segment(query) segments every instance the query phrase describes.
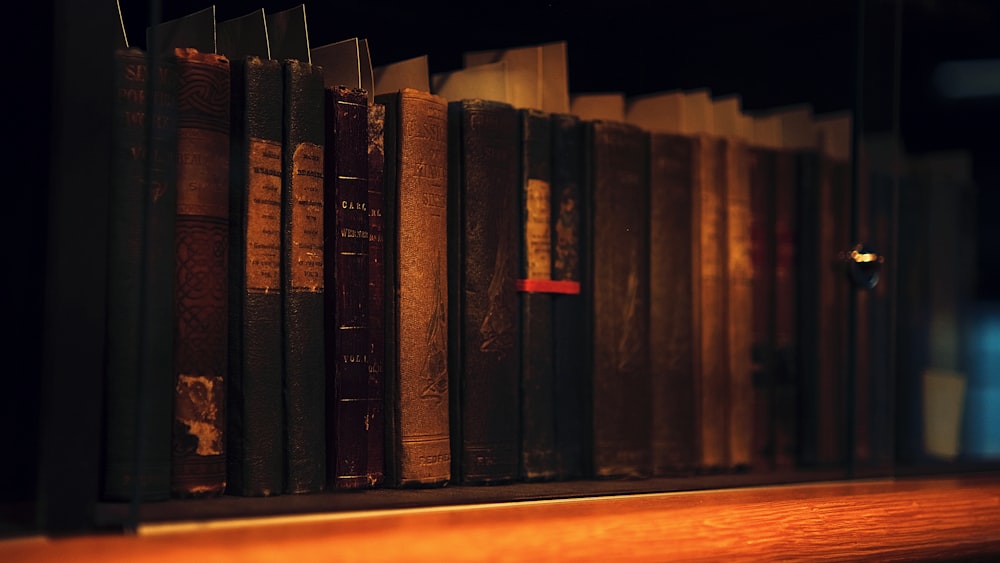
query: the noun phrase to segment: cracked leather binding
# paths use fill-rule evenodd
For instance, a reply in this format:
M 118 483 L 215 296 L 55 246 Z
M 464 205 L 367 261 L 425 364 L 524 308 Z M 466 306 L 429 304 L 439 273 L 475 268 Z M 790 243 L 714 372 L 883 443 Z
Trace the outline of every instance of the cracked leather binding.
M 324 315 L 324 232 L 323 215 L 326 204 L 324 197 L 324 94 L 322 73 L 318 67 L 293 59 L 283 60 L 284 78 L 282 233 L 282 268 L 285 428 L 285 493 L 310 493 L 324 490 L 326 481 Z
M 327 482 L 330 489 L 352 489 L 370 486 L 367 475 L 368 357 L 371 348 L 368 318 L 369 301 L 368 130 L 368 95 L 363 89 L 334 86 L 325 89 L 327 134 L 325 160 L 325 191 L 324 228 L 326 232 L 324 278 L 329 291 L 324 302 L 326 366 L 326 390 Z
M 231 108 L 230 279 L 229 377 L 227 391 L 227 439 L 228 493 L 247 496 L 268 496 L 282 493 L 284 476 L 282 376 L 281 298 L 281 236 L 283 79 L 280 61 L 251 56 L 231 61 L 232 103 Z

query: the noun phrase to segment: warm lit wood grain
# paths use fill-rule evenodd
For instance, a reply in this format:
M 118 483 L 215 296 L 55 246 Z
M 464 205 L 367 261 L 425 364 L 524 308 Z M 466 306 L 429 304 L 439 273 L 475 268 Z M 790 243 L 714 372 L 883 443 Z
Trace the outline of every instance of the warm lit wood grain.
M 269 519 L 147 526 L 134 536 L 90 536 L 58 539 L 30 538 L 0 541 L 0 561 L 340 561 L 570 561 L 575 560 L 628 561 L 699 560 L 920 560 L 1000 554 L 1000 479 L 993 477 L 861 481 L 724 490 L 385 511 L 339 513 Z

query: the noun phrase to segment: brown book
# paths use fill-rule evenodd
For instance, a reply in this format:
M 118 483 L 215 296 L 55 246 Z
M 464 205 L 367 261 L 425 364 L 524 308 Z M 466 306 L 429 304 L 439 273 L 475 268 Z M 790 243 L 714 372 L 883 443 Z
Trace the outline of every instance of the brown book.
M 179 88 L 178 115 L 176 250 L 175 320 L 176 324 L 174 431 L 173 440 L 172 493 L 177 496 L 205 496 L 222 494 L 226 483 L 225 438 L 225 388 L 228 363 L 227 317 L 229 208 L 230 69 L 227 57 L 192 49 L 176 49 Z
M 589 235 L 590 261 L 586 284 L 589 302 L 591 364 L 590 401 L 592 412 L 590 448 L 591 474 L 603 478 L 636 478 L 651 474 L 651 383 L 649 361 L 649 234 L 648 133 L 636 126 L 619 121 L 593 119 L 586 123 L 586 144 L 590 171 L 587 185 L 591 224 Z
M 105 388 L 103 498 L 110 500 L 145 500 L 166 499 L 170 492 L 173 367 L 174 241 L 176 202 L 177 76 L 173 58 L 161 58 L 150 74 L 148 54 L 135 48 L 116 51 L 109 216 Z
M 385 194 L 384 199 L 385 303 L 386 471 L 388 484 L 395 486 L 442 485 L 451 478 L 448 367 L 447 210 L 448 128 L 447 100 L 426 91 L 405 88 L 377 95 L 375 100 L 385 106 Z
M 368 95 L 363 89 L 327 85 L 325 95 L 326 120 L 325 185 L 324 230 L 328 235 L 325 240 L 324 284 L 331 288 L 324 301 L 326 368 L 326 395 L 327 482 L 330 488 L 354 489 L 370 486 L 366 468 L 368 444 L 368 356 L 370 352 L 370 335 L 368 321 L 369 300 L 368 125 Z
M 693 236 L 697 223 L 693 216 L 693 200 L 699 142 L 682 121 L 685 96 L 683 92 L 676 91 L 637 96 L 628 101 L 626 114 L 628 121 L 650 131 L 649 195 L 650 223 L 650 324 L 649 328 L 652 425 L 652 470 L 654 475 L 687 474 L 695 469 L 698 455 L 698 382 L 695 369 L 695 334 Z
M 469 99 L 449 102 L 449 209 L 452 219 L 449 229 L 449 331 L 452 416 L 453 474 L 460 484 L 508 482 L 517 478 L 520 433 L 519 392 L 518 300 L 516 282 L 519 273 L 517 193 L 519 188 L 519 145 L 517 110 L 509 104 L 481 99 Z
M 727 464 L 729 468 L 746 469 L 753 463 L 753 400 L 752 367 L 753 305 L 751 242 L 751 199 L 748 172 L 748 123 L 742 112 L 737 95 L 713 99 L 714 119 L 713 129 L 720 138 L 724 161 L 718 168 L 723 176 L 723 202 L 725 221 L 725 234 L 723 242 L 725 266 L 725 303 L 727 398 Z
M 283 63 L 284 89 L 283 134 L 282 247 L 282 311 L 283 331 L 285 434 L 285 493 L 309 493 L 322 491 L 326 485 L 326 474 L 324 316 L 323 306 L 326 287 L 324 280 L 324 232 L 323 215 L 327 204 L 324 193 L 324 147 L 326 140 L 324 125 L 323 77 L 318 67 L 295 59 L 285 59 Z
M 385 138 L 384 131 L 386 108 L 382 103 L 370 102 L 368 121 L 368 147 L 369 285 L 369 316 L 370 350 L 368 360 L 368 408 L 366 433 L 368 438 L 367 457 L 365 470 L 370 486 L 379 486 L 385 480 L 385 351 L 386 347 L 385 326 L 385 257 L 384 246 Z
M 694 469 L 696 458 L 697 412 L 695 388 L 693 319 L 692 236 L 693 228 L 692 203 L 696 140 L 689 136 L 664 133 L 652 133 L 650 142 L 650 347 L 653 411 L 652 451 L 654 475 L 686 473 Z

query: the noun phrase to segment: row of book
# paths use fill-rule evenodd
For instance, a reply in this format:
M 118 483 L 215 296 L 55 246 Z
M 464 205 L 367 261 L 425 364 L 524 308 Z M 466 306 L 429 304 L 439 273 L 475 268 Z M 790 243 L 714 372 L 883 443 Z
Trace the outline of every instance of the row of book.
M 629 100 L 619 94 L 568 94 L 565 42 L 467 54 L 463 70 L 430 76 L 423 58 L 372 69 L 364 39 L 309 49 L 303 5 L 277 14 L 258 13 L 216 24 L 213 9 L 149 29 L 147 48 L 118 50 L 109 264 L 104 499 L 119 500 L 231 494 L 257 496 L 345 489 L 591 478 L 634 478 L 843 459 L 841 354 L 838 339 L 847 289 L 831 274 L 846 240 L 850 115 L 815 118 L 806 106 L 749 116 L 734 96 L 713 99 L 707 90 L 662 93 Z

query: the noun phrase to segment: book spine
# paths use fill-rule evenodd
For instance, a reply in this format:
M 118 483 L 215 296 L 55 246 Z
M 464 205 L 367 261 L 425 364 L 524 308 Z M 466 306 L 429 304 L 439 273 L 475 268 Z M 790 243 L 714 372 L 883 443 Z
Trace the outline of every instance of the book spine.
M 520 327 L 521 351 L 520 368 L 521 444 L 519 478 L 528 481 L 552 479 L 556 473 L 553 380 L 552 293 L 532 290 L 532 282 L 552 280 L 551 197 L 551 121 L 546 113 L 522 108 L 519 112 L 521 137 L 521 188 L 519 196 L 520 266 L 520 276 L 527 284 L 519 296 L 521 321 Z
M 557 463 L 557 477 L 561 479 L 573 479 L 583 477 L 583 443 L 584 396 L 581 387 L 586 369 L 582 352 L 586 347 L 585 317 L 585 303 L 582 292 L 553 295 L 553 399 L 555 443 Z M 584 251 L 585 232 L 583 198 L 583 127 L 578 117 L 568 114 L 555 114 L 552 118 L 552 181 L 551 185 L 552 247 L 552 280 L 581 284 L 586 265 L 586 255 Z
M 696 231 L 691 238 L 695 249 L 693 259 L 695 266 L 693 275 L 697 290 L 695 294 L 696 341 L 695 348 L 697 355 L 696 371 L 698 411 L 697 419 L 700 470 L 711 471 L 722 469 L 727 464 L 727 358 L 726 351 L 725 298 L 726 267 L 724 252 L 725 221 L 723 176 L 719 169 L 723 164 L 724 153 L 720 141 L 716 138 L 701 135 L 698 140 L 698 177 L 693 198 L 693 215 Z
M 634 126 L 612 121 L 592 121 L 589 127 L 592 150 L 591 203 L 592 230 L 591 297 L 593 368 L 592 381 L 592 464 L 595 477 L 643 477 L 651 474 L 651 419 L 649 353 L 649 236 L 648 133 Z
M 451 395 L 456 435 L 453 439 L 453 472 L 461 484 L 506 482 L 516 479 L 520 436 L 519 392 L 518 305 L 516 285 L 518 265 L 517 193 L 520 185 L 518 155 L 519 140 L 517 110 L 507 104 L 482 100 L 449 102 L 449 147 L 454 159 L 450 165 L 449 208 L 456 216 L 449 233 L 451 241 L 450 326 L 452 330 Z
M 753 464 L 753 415 L 752 348 L 754 307 L 753 302 L 753 266 L 751 256 L 751 202 L 747 158 L 747 145 L 739 140 L 728 138 L 723 140 L 725 156 L 725 223 L 726 301 L 725 310 L 727 367 L 728 381 L 727 400 L 728 448 L 727 463 L 730 468 L 745 469 Z
M 228 364 L 227 337 L 228 250 L 230 95 L 230 66 L 225 57 L 189 49 L 178 49 L 178 137 L 175 306 L 176 333 L 172 492 L 176 496 L 209 496 L 224 493 L 226 480 L 225 451 L 225 387 Z
M 327 136 L 325 159 L 325 201 L 331 204 L 324 208 L 324 229 L 330 236 L 326 237 L 324 274 L 325 284 L 333 289 L 324 302 L 327 404 L 327 480 L 329 488 L 352 489 L 369 486 L 365 466 L 367 461 L 368 371 L 368 355 L 370 351 L 368 316 L 369 244 L 368 221 L 368 104 L 366 91 L 342 87 L 326 88 Z
M 776 301 L 775 270 L 775 188 L 775 150 L 756 147 L 750 153 L 751 236 L 753 271 L 753 341 L 752 345 L 754 402 L 754 465 L 758 467 L 773 467 L 775 448 L 774 434 L 775 428 L 773 410 L 774 401 L 775 355 L 775 305 Z
M 230 371 L 227 389 L 227 454 L 228 492 L 245 496 L 267 496 L 282 493 L 284 479 L 281 312 L 281 237 L 283 80 L 280 61 L 250 57 L 231 61 L 231 162 L 230 220 L 229 365 Z
M 696 393 L 693 321 L 692 244 L 693 220 L 692 213 L 694 150 L 695 145 L 689 137 L 657 133 L 650 136 L 650 360 L 652 410 L 652 462 L 654 475 L 686 474 L 695 468 L 697 446 Z
M 326 484 L 325 388 L 324 325 L 324 208 L 324 145 L 326 141 L 323 78 L 320 68 L 293 59 L 283 62 L 284 73 L 282 232 L 282 298 L 285 422 L 285 493 L 306 493 L 322 491 Z
M 775 295 L 775 363 L 773 393 L 775 464 L 785 468 L 793 466 L 798 455 L 798 405 L 797 390 L 799 365 L 796 332 L 797 288 L 794 275 L 797 256 L 795 236 L 796 182 L 796 166 L 794 153 L 783 150 L 777 153 L 775 168 L 775 223 L 775 268 L 774 273 Z
M 385 138 L 384 134 L 385 105 L 372 102 L 369 107 L 368 154 L 369 278 L 369 307 L 370 349 L 368 364 L 368 407 L 366 431 L 368 439 L 366 475 L 371 486 L 379 486 L 384 482 L 385 474 L 385 265 L 384 238 L 384 194 Z
M 109 270 L 108 281 L 105 448 L 103 497 L 108 500 L 155 500 L 168 498 L 170 491 L 173 367 L 174 231 L 176 209 L 177 75 L 172 59 L 157 61 L 155 75 L 150 73 L 146 53 L 135 49 L 116 52 L 115 71 L 111 202 L 109 210 Z
M 444 484 L 451 479 L 449 407 L 448 230 L 448 106 L 444 98 L 412 89 L 375 97 L 386 108 L 385 131 L 385 164 L 384 233 L 386 301 L 386 455 L 387 481 L 394 486 L 430 486 Z

